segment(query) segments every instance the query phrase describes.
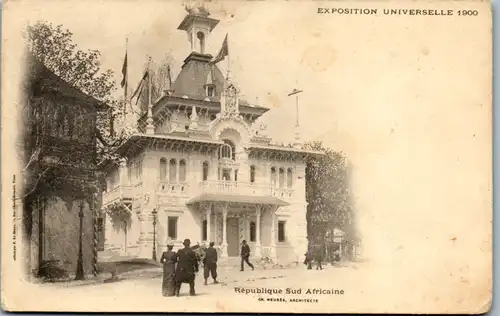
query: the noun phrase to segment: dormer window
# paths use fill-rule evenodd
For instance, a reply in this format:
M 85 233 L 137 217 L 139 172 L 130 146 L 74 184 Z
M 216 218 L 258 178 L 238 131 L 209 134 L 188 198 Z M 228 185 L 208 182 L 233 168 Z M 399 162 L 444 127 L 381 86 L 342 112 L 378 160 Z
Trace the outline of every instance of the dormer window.
M 207 85 L 206 86 L 206 93 L 207 97 L 215 97 L 215 85 L 211 84 Z

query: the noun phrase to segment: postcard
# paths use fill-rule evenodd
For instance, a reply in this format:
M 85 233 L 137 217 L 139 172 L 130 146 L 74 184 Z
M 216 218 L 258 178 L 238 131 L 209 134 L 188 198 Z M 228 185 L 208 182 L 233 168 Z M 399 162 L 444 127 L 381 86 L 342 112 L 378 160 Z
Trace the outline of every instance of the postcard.
M 13 1 L 3 3 L 2 62 L 2 308 L 8 311 L 59 312 L 211 312 L 353 313 L 484 313 L 492 307 L 492 8 L 488 1 L 216 1 Z

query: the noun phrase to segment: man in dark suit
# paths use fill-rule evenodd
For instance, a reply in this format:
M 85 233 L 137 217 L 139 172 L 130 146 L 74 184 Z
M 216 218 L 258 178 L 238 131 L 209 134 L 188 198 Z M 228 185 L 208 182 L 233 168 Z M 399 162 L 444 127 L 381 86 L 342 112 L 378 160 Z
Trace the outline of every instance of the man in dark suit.
M 188 283 L 190 287 L 190 295 L 193 296 L 195 295 L 195 277 L 198 270 L 198 261 L 195 253 L 190 247 L 190 239 L 185 239 L 183 243 L 184 248 L 177 251 L 178 260 L 175 274 L 176 282 L 176 295 L 179 296 L 182 283 Z
M 214 285 L 218 283 L 217 278 L 217 263 L 218 257 L 217 250 L 212 246 L 214 246 L 214 242 L 210 242 L 208 248 L 205 253 L 205 256 L 203 260 L 204 268 L 204 275 L 205 283 L 203 284 L 207 285 L 207 281 L 211 273 L 211 275 L 214 281 Z
M 250 250 L 250 248 L 246 242 L 246 240 L 244 240 L 242 241 L 241 252 L 241 270 L 239 271 L 244 271 L 244 262 L 246 262 L 254 271 L 254 266 L 249 262 Z

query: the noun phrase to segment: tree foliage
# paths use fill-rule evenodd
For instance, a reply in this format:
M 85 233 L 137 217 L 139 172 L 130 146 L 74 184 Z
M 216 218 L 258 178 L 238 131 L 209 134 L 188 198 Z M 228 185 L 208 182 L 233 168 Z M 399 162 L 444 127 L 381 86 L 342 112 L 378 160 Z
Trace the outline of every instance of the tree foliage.
M 346 233 L 346 239 L 351 242 L 356 242 L 357 238 L 355 223 L 355 211 L 352 198 L 350 183 L 350 165 L 345 155 L 341 152 L 336 152 L 323 146 L 322 142 L 313 142 L 305 144 L 306 149 L 319 151 L 325 154 L 321 157 L 310 158 L 307 162 L 306 171 L 306 196 L 308 203 L 307 213 L 308 231 L 308 237 L 310 241 L 315 241 L 319 239 L 323 239 L 327 230 L 340 229 Z
M 64 81 L 101 101 L 108 102 L 112 100 L 112 93 L 115 88 L 115 84 L 112 70 L 102 70 L 99 59 L 101 53 L 97 50 L 92 50 L 82 51 L 73 43 L 72 38 L 73 33 L 68 30 L 64 30 L 61 25 L 54 26 L 50 23 L 44 21 L 40 21 L 35 24 L 28 26 L 25 35 L 26 42 L 31 53 L 40 61 Z
M 100 52 L 96 50 L 81 50 L 72 40 L 73 33 L 59 25 L 56 26 L 46 21 L 40 21 L 27 27 L 24 37 L 28 48 L 31 54 L 55 74 L 72 86 L 106 104 L 109 110 L 99 112 L 96 123 L 99 142 L 97 142 L 97 162 L 109 159 L 118 159 L 113 153 L 130 134 L 130 129 L 123 129 L 116 133 L 113 127 L 116 118 L 123 116 L 123 100 L 117 100 L 112 94 L 116 90 L 112 69 L 102 69 L 100 61 Z

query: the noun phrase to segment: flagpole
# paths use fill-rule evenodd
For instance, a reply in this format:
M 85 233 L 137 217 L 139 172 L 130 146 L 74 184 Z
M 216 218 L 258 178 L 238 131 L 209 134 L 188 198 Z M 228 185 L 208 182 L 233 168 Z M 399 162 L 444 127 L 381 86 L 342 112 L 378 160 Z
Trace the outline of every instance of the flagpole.
M 147 69 L 148 77 L 148 106 L 147 119 L 146 134 L 154 134 L 154 124 L 152 113 L 152 108 L 151 87 L 151 74 L 150 70 L 151 62 L 151 56 L 149 56 Z
M 229 80 L 230 76 L 230 56 L 228 46 L 229 48 L 228 39 L 228 34 L 226 34 L 227 43 L 226 41 L 227 47 L 227 80 Z
M 126 59 L 127 57 L 126 63 L 127 63 L 125 71 L 125 76 L 124 95 L 124 107 L 123 116 L 126 116 L 127 112 L 128 94 L 128 52 L 128 37 L 126 37 Z
M 125 78 L 124 94 L 125 101 L 127 101 L 127 97 L 128 83 L 128 36 L 126 39 L 126 48 L 127 64 Z
M 151 94 L 152 86 L 151 88 L 152 83 L 151 78 L 151 73 L 150 69 L 151 65 L 151 56 L 149 56 L 148 63 L 148 107 L 151 107 L 152 105 L 152 99 Z

